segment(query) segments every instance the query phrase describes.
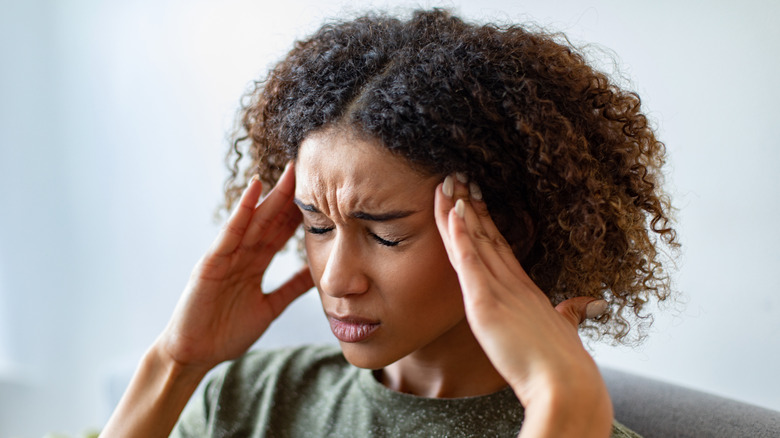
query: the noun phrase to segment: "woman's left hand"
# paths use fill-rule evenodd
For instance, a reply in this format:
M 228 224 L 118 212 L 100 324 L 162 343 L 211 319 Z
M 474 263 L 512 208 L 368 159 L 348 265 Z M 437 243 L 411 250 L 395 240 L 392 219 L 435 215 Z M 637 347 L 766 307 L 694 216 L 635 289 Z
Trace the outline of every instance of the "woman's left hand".
M 515 256 L 510 246 L 495 226 L 477 187 L 469 185 L 449 175 L 444 183 L 437 186 L 435 211 L 437 224 L 452 264 L 457 272 L 463 296 L 467 320 L 476 338 L 493 365 L 514 390 L 526 410 L 521 437 L 561 436 L 596 437 L 609 436 L 612 420 L 612 408 L 606 388 L 595 363 L 583 346 L 577 331 L 578 324 L 588 316 L 598 315 L 605 310 L 606 303 L 589 297 L 571 298 L 553 308 L 548 298 L 529 277 Z

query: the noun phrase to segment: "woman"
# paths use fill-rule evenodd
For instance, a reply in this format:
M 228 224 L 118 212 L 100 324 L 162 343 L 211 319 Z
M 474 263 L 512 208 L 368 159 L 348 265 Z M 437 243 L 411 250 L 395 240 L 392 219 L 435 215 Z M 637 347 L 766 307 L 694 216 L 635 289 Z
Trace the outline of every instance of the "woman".
M 636 436 L 612 420 L 612 405 L 599 371 L 579 339 L 578 326 L 588 335 L 626 341 L 632 319 L 644 318 L 643 307 L 650 298 L 665 299 L 670 290 L 655 247 L 657 240 L 677 246 L 659 179 L 665 149 L 649 128 L 636 95 L 622 91 L 556 37 L 519 28 L 469 25 L 443 11 L 416 12 L 408 22 L 377 15 L 327 26 L 299 44 L 255 88 L 243 109 L 242 132 L 230 152 L 233 165 L 227 188 L 227 207 L 237 206 L 211 248 L 198 263 L 169 325 L 145 355 L 126 393 L 104 431 L 104 436 L 167 436 L 178 420 L 175 436 L 466 436 L 581 437 Z M 288 304 L 315 285 L 340 349 L 309 347 L 243 355 Z M 264 270 L 302 222 L 308 265 L 269 295 L 259 290 Z M 239 358 L 208 383 L 204 397 L 183 408 L 205 374 L 220 362 Z M 273 187 L 258 205 L 264 187 Z

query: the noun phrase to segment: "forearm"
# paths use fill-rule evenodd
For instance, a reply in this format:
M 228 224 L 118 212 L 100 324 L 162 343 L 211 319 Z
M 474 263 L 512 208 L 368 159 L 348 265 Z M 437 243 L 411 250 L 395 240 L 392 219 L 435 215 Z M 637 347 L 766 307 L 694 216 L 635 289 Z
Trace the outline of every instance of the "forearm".
M 144 356 L 127 389 L 100 436 L 105 438 L 114 437 L 128 438 L 135 437 L 168 437 L 189 399 L 208 370 L 197 370 L 185 369 L 171 360 L 167 360 L 155 343 Z
M 588 380 L 558 382 L 540 387 L 532 402 L 527 404 L 525 411 L 525 417 L 519 438 L 575 437 L 585 438 L 605 438 L 610 436 L 613 420 L 613 410 L 611 401 L 607 390 L 600 375 Z

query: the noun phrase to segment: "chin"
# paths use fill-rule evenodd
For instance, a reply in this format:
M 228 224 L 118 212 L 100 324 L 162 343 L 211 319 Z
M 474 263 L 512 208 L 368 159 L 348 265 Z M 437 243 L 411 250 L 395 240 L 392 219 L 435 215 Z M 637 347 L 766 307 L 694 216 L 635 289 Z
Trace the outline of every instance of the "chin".
M 360 368 L 376 370 L 384 368 L 401 358 L 389 357 L 386 351 L 377 350 L 364 345 L 351 343 L 339 342 L 343 355 L 348 362 L 354 366 Z

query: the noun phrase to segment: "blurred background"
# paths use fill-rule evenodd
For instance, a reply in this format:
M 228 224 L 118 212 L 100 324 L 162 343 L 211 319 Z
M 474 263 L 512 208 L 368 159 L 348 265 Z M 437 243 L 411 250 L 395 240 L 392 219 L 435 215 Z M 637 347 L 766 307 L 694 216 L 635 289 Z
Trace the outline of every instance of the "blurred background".
M 651 337 L 639 348 L 592 347 L 599 363 L 780 410 L 780 295 L 775 279 L 780 267 L 780 186 L 777 182 L 780 146 L 776 129 L 780 109 L 780 3 L 760 0 L 692 2 L 466 0 L 442 2 L 360 2 L 360 7 L 338 0 L 266 2 L 245 0 L 208 1 L 0 0 L 0 417 L 0 437 L 38 437 L 53 431 L 75 434 L 104 424 L 140 356 L 164 327 L 193 266 L 219 229 L 212 216 L 220 201 L 225 172 L 223 157 L 238 102 L 248 84 L 288 51 L 293 41 L 313 31 L 326 19 L 376 8 L 402 12 L 415 7 L 444 6 L 473 21 L 534 22 L 566 33 L 575 44 L 593 43 L 596 58 L 604 47 L 614 51 L 630 87 L 638 92 L 669 153 L 668 184 L 679 212 L 678 230 L 684 247 L 674 276 L 681 305 L 659 310 Z M 264 346 L 333 341 L 314 293 L 309 293 L 295 303 L 258 344 Z M 294 268 L 297 258 L 289 254 L 275 263 L 266 281 L 272 287 Z

